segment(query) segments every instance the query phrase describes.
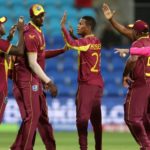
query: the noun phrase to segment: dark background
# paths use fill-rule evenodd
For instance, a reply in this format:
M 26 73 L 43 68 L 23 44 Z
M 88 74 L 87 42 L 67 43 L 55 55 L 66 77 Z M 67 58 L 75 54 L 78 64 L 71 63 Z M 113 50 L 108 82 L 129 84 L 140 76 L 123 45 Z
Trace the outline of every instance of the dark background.
M 136 20 L 140 19 L 145 21 L 149 23 L 150 25 L 150 0 L 135 0 L 135 18 Z

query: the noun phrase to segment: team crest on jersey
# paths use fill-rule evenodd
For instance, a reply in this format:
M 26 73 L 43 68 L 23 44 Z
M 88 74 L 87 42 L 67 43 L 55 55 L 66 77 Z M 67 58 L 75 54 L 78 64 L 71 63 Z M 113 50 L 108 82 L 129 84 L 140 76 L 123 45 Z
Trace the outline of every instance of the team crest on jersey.
M 36 91 L 34 92 L 38 91 L 38 85 L 32 85 L 32 91 Z
M 29 37 L 30 39 L 34 39 L 35 35 L 31 35 L 30 33 Z

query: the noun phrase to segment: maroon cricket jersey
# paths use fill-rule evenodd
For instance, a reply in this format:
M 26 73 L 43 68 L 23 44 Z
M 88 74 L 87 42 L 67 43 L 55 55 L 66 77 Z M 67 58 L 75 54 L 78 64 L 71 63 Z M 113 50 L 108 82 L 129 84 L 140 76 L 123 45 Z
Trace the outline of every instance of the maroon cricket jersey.
M 62 28 L 62 33 L 63 31 L 65 42 L 66 40 L 67 46 L 68 46 L 73 49 L 78 50 L 78 63 L 79 67 L 78 72 L 78 82 L 81 83 L 85 83 L 95 85 L 99 85 L 97 86 L 103 87 L 103 81 L 100 68 L 101 58 L 100 60 L 101 54 L 101 43 L 99 39 L 93 35 L 88 36 L 84 38 L 76 39 L 77 40 L 72 39 L 69 33 L 66 29 L 67 28 Z
M 142 85 L 148 83 L 150 83 L 150 57 L 146 56 L 140 56 L 137 61 L 134 68 L 132 73 L 132 77 L 134 81 L 132 86 Z M 134 42 L 133 41 L 132 47 L 140 47 L 138 48 L 143 47 L 150 46 L 150 38 L 148 37 L 143 37 L 145 38 L 141 38 L 139 39 Z
M 10 42 L 6 40 L 0 39 L 0 51 L 5 52 L 3 53 L 8 53 L 12 45 L 11 43 L 10 45 Z
M 25 49 L 25 53 L 37 53 L 37 61 L 38 63 L 44 71 L 45 65 L 45 41 L 44 36 L 42 32 L 33 22 L 29 22 L 29 24 L 24 26 L 24 35 Z M 15 80 L 27 81 L 31 81 L 34 79 L 32 78 L 39 80 L 36 74 L 30 70 L 28 62 L 27 57 L 28 56 L 25 56 L 21 57 L 17 57 L 15 61 L 14 67 L 15 73 L 15 77 L 14 75 Z
M 9 62 L 7 57 L 5 53 L 8 53 L 12 45 L 9 43 L 9 41 L 1 39 L 0 40 L 0 91 L 7 90 L 7 86 L 8 74 Z

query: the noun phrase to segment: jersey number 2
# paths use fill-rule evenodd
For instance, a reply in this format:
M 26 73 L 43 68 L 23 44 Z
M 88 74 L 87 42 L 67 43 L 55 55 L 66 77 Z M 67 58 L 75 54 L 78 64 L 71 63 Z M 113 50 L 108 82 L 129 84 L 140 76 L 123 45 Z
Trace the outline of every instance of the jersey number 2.
M 98 69 L 96 67 L 98 62 L 99 56 L 96 52 L 91 54 L 93 55 L 91 56 L 95 56 L 96 58 L 96 59 L 95 63 L 91 69 L 91 72 L 98 72 Z

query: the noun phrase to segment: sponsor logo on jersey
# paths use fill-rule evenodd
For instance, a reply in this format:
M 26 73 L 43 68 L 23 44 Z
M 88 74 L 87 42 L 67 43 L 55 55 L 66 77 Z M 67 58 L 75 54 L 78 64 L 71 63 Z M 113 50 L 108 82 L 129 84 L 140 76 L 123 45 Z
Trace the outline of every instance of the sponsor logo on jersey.
M 30 34 L 29 37 L 30 39 L 34 39 L 35 37 L 35 35 Z

